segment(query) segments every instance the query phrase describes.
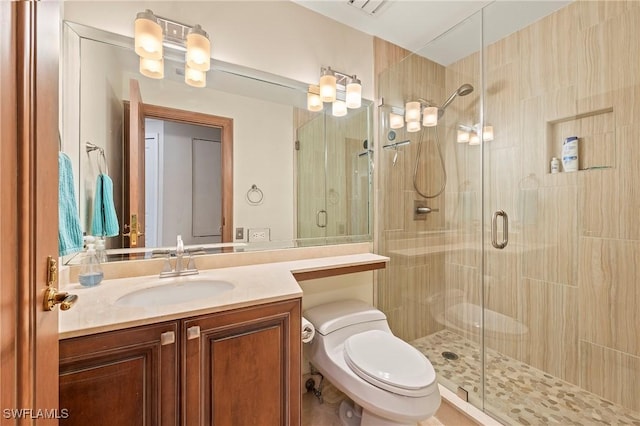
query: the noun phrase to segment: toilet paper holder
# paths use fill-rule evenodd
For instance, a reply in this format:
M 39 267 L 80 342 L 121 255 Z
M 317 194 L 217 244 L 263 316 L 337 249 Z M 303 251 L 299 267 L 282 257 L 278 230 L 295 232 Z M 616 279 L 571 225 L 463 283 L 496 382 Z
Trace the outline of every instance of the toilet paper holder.
M 306 319 L 307 318 L 302 317 L 301 320 L 302 321 L 301 326 L 301 332 L 302 342 L 304 343 L 308 343 L 312 341 L 315 335 L 315 328 L 311 322 Z

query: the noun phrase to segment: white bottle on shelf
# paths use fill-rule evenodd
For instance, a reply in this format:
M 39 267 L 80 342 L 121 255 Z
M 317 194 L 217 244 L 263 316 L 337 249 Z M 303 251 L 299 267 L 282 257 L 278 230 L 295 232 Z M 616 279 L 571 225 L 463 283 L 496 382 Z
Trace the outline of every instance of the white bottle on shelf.
M 555 174 L 555 173 L 559 173 L 560 169 L 560 162 L 558 158 L 556 157 L 552 157 L 550 164 L 550 173 Z

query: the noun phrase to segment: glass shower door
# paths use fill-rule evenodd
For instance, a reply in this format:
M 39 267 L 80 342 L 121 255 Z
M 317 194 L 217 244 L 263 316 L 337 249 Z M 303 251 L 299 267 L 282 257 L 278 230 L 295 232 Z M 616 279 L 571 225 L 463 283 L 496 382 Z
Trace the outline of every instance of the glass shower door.
M 636 60 L 631 67 L 627 59 L 640 56 L 640 43 L 621 43 L 621 40 L 640 40 L 640 7 L 636 2 L 571 2 L 512 34 L 495 39 L 492 29 L 505 25 L 503 17 L 510 2 L 495 2 L 484 9 L 484 127 L 493 126 L 483 142 L 484 195 L 484 272 L 485 411 L 510 424 L 640 424 L 640 343 L 638 307 L 640 278 L 637 266 L 640 253 L 637 213 L 640 197 L 635 189 L 640 184 L 637 115 L 629 114 L 629 107 L 640 103 L 640 77 Z M 563 140 L 578 136 L 578 170 L 553 173 L 549 164 L 554 157 L 562 158 Z M 508 236 L 502 229 L 508 218 Z

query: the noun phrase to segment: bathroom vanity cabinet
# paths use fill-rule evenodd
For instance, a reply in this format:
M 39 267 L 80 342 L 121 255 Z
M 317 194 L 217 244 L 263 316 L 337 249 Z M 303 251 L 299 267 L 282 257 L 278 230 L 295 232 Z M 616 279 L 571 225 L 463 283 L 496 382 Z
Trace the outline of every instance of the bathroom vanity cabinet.
M 301 412 L 301 342 L 300 335 L 301 313 L 300 298 L 155 324 L 67 339 L 60 341 L 60 407 L 68 410 L 69 418 L 60 420 L 60 425 L 190 425 L 300 425 Z
M 177 425 L 179 417 L 178 404 L 179 377 L 178 322 L 170 322 L 62 340 L 59 346 L 60 355 L 59 378 L 60 408 L 68 410 L 69 418 L 59 420 L 61 425 Z M 168 339 L 173 334 L 174 343 L 166 343 Z

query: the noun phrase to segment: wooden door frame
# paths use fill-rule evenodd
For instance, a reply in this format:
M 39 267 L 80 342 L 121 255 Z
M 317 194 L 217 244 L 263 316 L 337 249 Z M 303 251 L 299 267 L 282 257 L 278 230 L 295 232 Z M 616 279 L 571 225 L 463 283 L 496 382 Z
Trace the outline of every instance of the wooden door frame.
M 231 118 L 200 113 L 144 103 L 144 114 L 145 118 L 149 118 L 175 122 L 178 123 L 220 128 L 221 132 L 222 196 L 222 243 L 233 242 L 233 125 L 233 119 Z M 125 117 L 128 117 L 129 106 L 129 102 L 125 100 Z M 128 138 L 128 129 L 125 125 L 126 138 Z
M 2 96 L 0 133 L 2 138 L 0 149 L 0 237 L 2 241 L 0 271 L 0 332 L 1 336 L 0 399 L 3 409 L 32 409 L 32 413 L 22 411 L 23 420 L 3 418 L 2 424 L 58 425 L 57 419 L 31 418 L 39 409 L 54 413 L 58 408 L 58 310 L 43 311 L 43 299 L 47 281 L 47 256 L 58 257 L 58 74 L 60 22 L 60 3 L 45 1 L 21 1 L 17 2 L 2 2 L 0 15 L 1 47 L 0 75 Z

